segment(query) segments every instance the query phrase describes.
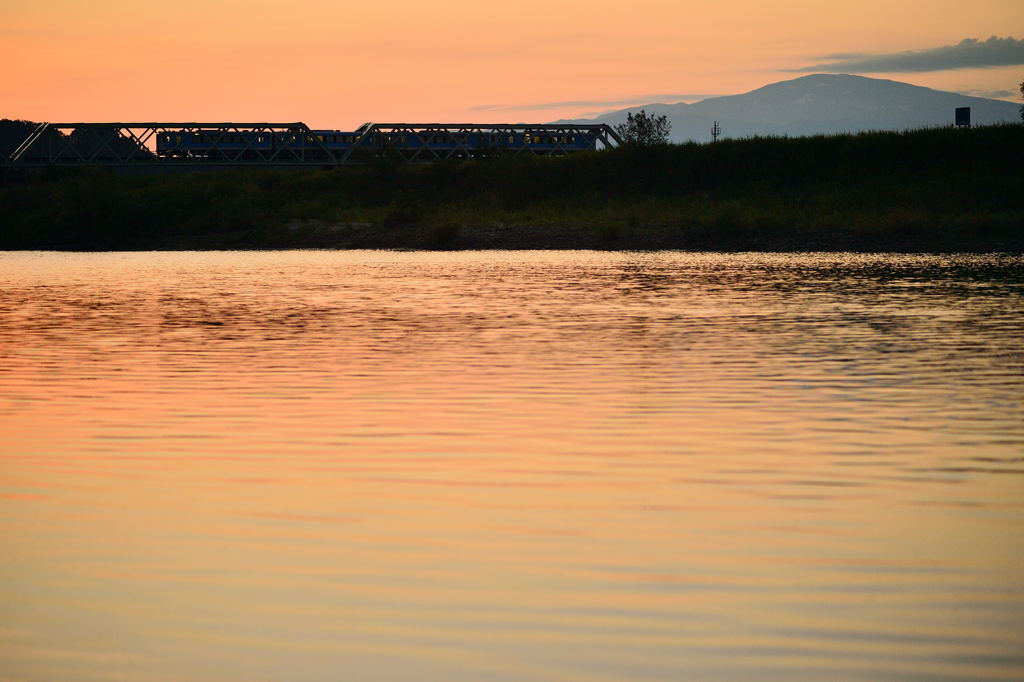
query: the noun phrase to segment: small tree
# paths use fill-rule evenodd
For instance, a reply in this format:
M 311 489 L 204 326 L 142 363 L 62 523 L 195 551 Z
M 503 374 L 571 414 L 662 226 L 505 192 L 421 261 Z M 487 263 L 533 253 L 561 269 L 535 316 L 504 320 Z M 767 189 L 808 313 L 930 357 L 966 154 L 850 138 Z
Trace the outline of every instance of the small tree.
M 643 108 L 639 113 L 627 113 L 627 122 L 615 126 L 615 130 L 625 144 L 635 146 L 649 146 L 667 143 L 671 128 L 671 124 L 665 115 L 658 116 L 653 114 L 648 115 Z
M 1022 95 L 1022 98 L 1024 98 L 1024 82 L 1023 80 L 1020 86 L 1020 90 Z M 1024 120 L 1024 107 L 1023 105 L 1020 109 L 1020 115 L 1023 122 Z

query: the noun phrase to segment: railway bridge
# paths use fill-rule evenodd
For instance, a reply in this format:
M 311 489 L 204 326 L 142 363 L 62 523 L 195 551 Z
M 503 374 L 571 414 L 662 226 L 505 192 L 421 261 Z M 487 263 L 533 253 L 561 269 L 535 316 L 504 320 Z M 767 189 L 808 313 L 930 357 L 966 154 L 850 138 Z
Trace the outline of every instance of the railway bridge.
M 387 158 L 411 163 L 510 155 L 558 156 L 621 145 L 621 138 L 606 124 L 588 124 L 365 123 L 354 131 L 315 130 L 303 123 L 160 122 L 112 123 L 41 123 L 13 152 L 6 165 L 16 168 L 104 166 L 121 168 L 190 169 L 221 167 L 333 167 Z

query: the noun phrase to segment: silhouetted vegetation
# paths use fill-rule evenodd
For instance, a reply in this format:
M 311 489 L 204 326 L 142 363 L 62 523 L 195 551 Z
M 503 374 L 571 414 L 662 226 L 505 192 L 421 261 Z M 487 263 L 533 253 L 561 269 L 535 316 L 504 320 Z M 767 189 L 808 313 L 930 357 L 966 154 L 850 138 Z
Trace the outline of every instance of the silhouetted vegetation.
M 627 121 L 613 127 L 625 145 L 634 146 L 650 146 L 667 143 L 671 129 L 671 123 L 666 115 L 647 114 L 644 108 L 638 113 L 627 112 Z
M 516 156 L 474 161 L 412 165 L 383 162 L 326 171 L 218 171 L 184 174 L 122 175 L 99 169 L 48 174 L 0 188 L 0 248 L 56 248 L 79 249 L 327 247 L 352 248 L 601 248 L 953 250 L 1024 250 L 1024 171 L 1012 150 L 1024 148 L 1024 126 L 1005 126 L 800 138 L 760 138 L 704 144 L 634 146 L 556 158 Z
M 33 122 L 22 120 L 0 119 L 0 162 L 5 161 L 10 158 L 13 153 L 22 142 L 37 128 L 39 124 Z

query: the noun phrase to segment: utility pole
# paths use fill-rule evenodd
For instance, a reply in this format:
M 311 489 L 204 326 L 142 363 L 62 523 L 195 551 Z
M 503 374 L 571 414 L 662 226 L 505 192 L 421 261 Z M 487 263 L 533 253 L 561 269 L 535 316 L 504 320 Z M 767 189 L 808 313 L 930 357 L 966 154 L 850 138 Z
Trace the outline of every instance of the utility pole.
M 714 121 L 711 132 L 713 142 L 717 142 L 718 138 L 721 133 L 721 129 L 717 121 Z

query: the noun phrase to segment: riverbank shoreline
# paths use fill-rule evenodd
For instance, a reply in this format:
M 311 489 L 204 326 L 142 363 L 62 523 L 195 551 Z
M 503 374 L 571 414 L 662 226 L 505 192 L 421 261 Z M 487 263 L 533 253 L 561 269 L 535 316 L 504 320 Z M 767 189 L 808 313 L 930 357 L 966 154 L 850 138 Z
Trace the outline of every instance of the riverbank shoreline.
M 312 249 L 329 250 L 419 250 L 454 251 L 497 250 L 541 250 L 763 252 L 955 253 L 1024 253 L 1024 235 L 945 232 L 872 235 L 838 230 L 818 233 L 740 234 L 725 231 L 713 234 L 692 234 L 657 228 L 624 226 L 615 230 L 598 230 L 590 226 L 511 225 L 495 224 L 486 225 L 428 226 L 413 225 L 395 226 L 295 221 L 281 229 L 169 237 L 157 240 L 128 241 L 118 248 L 97 250 L 146 251 L 280 250 Z M 83 249 L 70 247 L 51 250 L 79 251 Z
M 227 171 L 174 175 L 132 176 L 96 169 L 7 176 L 0 188 L 1 250 L 137 251 L 142 250 L 389 249 L 421 250 L 549 249 L 813 252 L 830 251 L 944 253 L 1024 252 L 1024 167 L 1012 150 L 1024 148 L 1024 126 L 1010 125 L 966 130 L 945 129 L 804 138 L 770 138 L 612 150 L 554 158 L 513 157 L 416 165 L 384 162 L 324 171 Z

